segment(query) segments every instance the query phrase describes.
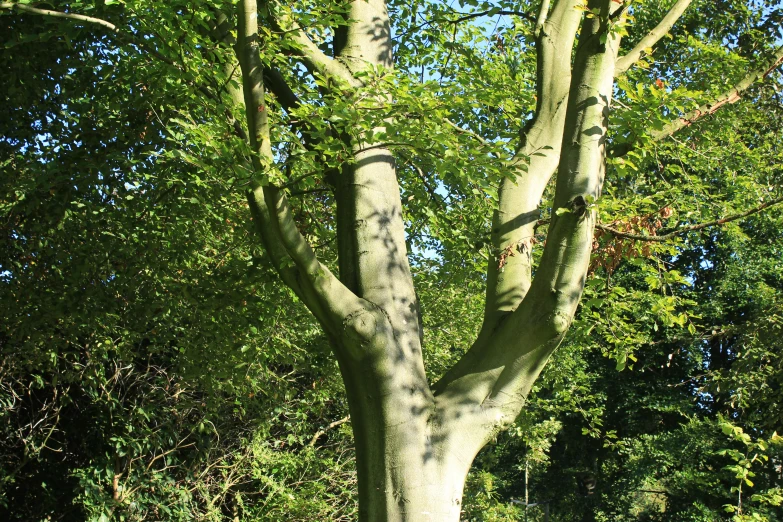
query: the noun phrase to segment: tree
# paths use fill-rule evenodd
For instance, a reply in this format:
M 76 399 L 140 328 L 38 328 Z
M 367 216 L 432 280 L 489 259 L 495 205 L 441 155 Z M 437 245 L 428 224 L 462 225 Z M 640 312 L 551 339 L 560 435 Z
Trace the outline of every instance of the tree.
M 531 499 L 549 501 L 554 520 L 753 520 L 780 520 L 779 475 L 773 463 L 780 459 L 780 445 L 768 441 L 783 430 L 774 398 L 781 373 L 770 366 L 779 358 L 768 334 L 778 328 L 778 305 L 783 287 L 779 283 L 780 214 L 772 211 L 719 227 L 706 228 L 669 242 L 673 249 L 655 249 L 651 240 L 637 241 L 600 236 L 586 292 L 575 326 L 535 386 L 518 426 L 479 457 L 478 468 L 492 477 L 501 498 L 523 498 L 524 462 L 531 462 L 528 482 Z M 780 105 L 747 96 L 695 134 L 678 138 L 689 146 L 658 146 L 632 173 L 633 185 L 615 181 L 611 197 L 622 199 L 647 194 L 657 201 L 633 220 L 643 229 L 662 217 L 660 209 L 687 211 L 676 192 L 690 191 L 705 178 L 713 184 L 704 205 L 722 205 L 721 198 L 740 206 L 741 188 L 749 177 L 777 183 L 779 171 L 773 167 L 780 149 L 764 138 L 780 119 Z M 727 419 L 749 436 L 746 442 L 723 432 Z M 734 466 L 757 440 L 768 447 L 754 451 L 742 465 Z M 585 476 L 595 482 L 590 495 L 578 484 Z M 538 447 L 552 445 L 545 459 L 537 458 Z M 633 227 L 633 222 L 621 220 L 615 228 Z M 750 471 L 749 484 L 736 477 Z M 683 318 L 688 329 L 676 324 Z M 657 59 L 667 61 L 658 50 Z
M 770 46 L 774 24 L 741 34 L 750 41 L 734 44 L 734 54 L 751 53 L 752 72 L 736 75 L 745 62 L 726 64 L 729 85 L 693 85 L 709 94 L 691 97 L 704 103 L 689 111 L 678 103 L 692 93 L 672 91 L 672 99 L 655 108 L 661 123 L 640 129 L 635 121 L 609 130 L 613 118 L 630 120 L 636 113 L 612 114 L 611 101 L 618 91 L 631 92 L 632 85 L 614 82 L 657 46 L 692 2 L 679 0 L 657 21 L 656 6 L 613 0 L 464 3 L 465 13 L 427 2 L 347 1 L 321 6 L 243 0 L 239 3 L 171 4 L 164 9 L 147 2 L 68 4 L 55 11 L 20 3 L 1 3 L 0 8 L 26 21 L 41 17 L 57 31 L 102 31 L 114 40 L 102 40 L 73 57 L 107 69 L 107 77 L 131 78 L 152 100 L 140 126 L 128 130 L 143 138 L 150 127 L 158 132 L 149 165 L 131 167 L 156 172 L 158 158 L 177 158 L 216 179 L 233 186 L 225 195 L 222 184 L 207 182 L 194 204 L 209 205 L 222 197 L 230 200 L 249 184 L 248 203 L 268 263 L 317 320 L 339 365 L 347 395 L 356 445 L 360 520 L 458 520 L 465 478 L 477 452 L 516 420 L 536 379 L 570 327 L 585 286 L 597 227 L 609 237 L 645 240 L 660 227 L 647 226 L 645 234 L 597 223 L 609 148 L 620 171 L 647 143 L 664 140 L 735 100 L 782 63 L 783 49 Z M 427 265 L 428 251 L 454 246 L 453 270 L 475 263 L 476 251 L 487 253 L 483 320 L 472 346 L 433 384 L 425 370 L 421 306 L 413 281 Z M 480 63 L 496 76 L 490 89 L 468 92 L 481 83 L 461 75 L 458 66 Z M 490 35 L 475 21 L 492 16 L 513 16 L 513 23 Z M 714 221 L 718 225 L 781 202 L 770 194 L 760 203 Z M 459 80 L 441 90 L 423 78 L 436 69 Z M 535 91 L 513 95 L 527 73 L 534 78 Z M 534 249 L 537 228 L 548 226 L 540 259 Z M 672 235 L 707 226 L 680 219 Z M 472 39 L 488 42 L 488 51 L 479 54 L 464 44 Z M 120 181 L 115 196 L 143 189 Z M 15 278 L 34 264 L 28 259 L 5 277 Z M 632 47 L 621 54 L 621 39 L 631 31 Z M 764 11 L 737 6 L 748 19 Z M 713 43 L 724 35 L 704 31 L 704 40 Z M 111 56 L 116 43 L 126 49 L 119 60 Z M 668 94 L 663 75 L 655 95 Z M 545 224 L 539 219 L 542 206 L 552 214 Z M 114 67 L 141 66 L 118 75 Z M 163 115 L 153 101 L 165 100 Z M 89 101 L 79 111 L 89 118 Z M 433 56 L 421 48 L 433 42 Z M 161 14 L 154 23 L 145 12 Z M 40 25 L 27 34 L 43 35 Z

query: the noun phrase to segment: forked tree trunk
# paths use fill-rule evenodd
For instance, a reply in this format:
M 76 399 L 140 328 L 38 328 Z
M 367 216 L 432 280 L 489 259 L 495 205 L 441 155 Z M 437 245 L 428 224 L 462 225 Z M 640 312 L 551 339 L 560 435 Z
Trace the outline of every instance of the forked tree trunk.
M 469 352 L 431 388 L 424 372 L 418 303 L 408 263 L 399 187 L 392 151 L 361 136 L 346 143 L 355 156 L 335 177 L 339 278 L 322 265 L 296 227 L 284 192 L 261 181 L 253 190 L 249 202 L 268 254 L 281 276 L 319 320 L 331 342 L 346 386 L 356 447 L 360 522 L 458 522 L 465 480 L 474 457 L 485 444 L 515 421 L 535 380 L 568 329 L 582 292 L 591 250 L 596 214 L 590 203 L 601 195 L 608 110 L 619 41 L 610 14 L 620 6 L 617 0 L 588 0 L 591 16 L 585 17 L 581 0 L 543 0 L 536 27 L 538 55 L 538 109 L 536 118 L 520 132 L 519 154 L 507 165 L 516 179 L 501 186 L 499 208 L 493 222 L 493 241 L 496 257 L 490 261 L 484 326 Z M 360 73 L 370 66 L 392 67 L 390 24 L 384 0 L 350 0 L 346 23 L 335 31 L 335 59 L 325 56 L 297 26 L 284 17 L 279 21 L 296 42 L 305 66 L 349 89 L 362 90 Z M 241 65 L 250 142 L 257 155 L 255 166 L 261 174 L 272 162 L 264 99 L 264 65 L 258 56 L 257 0 L 241 0 L 238 50 Z M 537 205 L 555 169 L 558 174 L 553 215 L 540 265 L 533 279 L 528 242 Z M 501 270 L 499 260 L 509 248 L 528 250 Z M 581 20 L 579 42 L 572 66 L 570 57 Z
M 359 517 L 360 522 L 457 522 L 460 518 L 465 481 L 472 462 L 482 447 L 512 422 L 521 409 L 525 396 L 544 364 L 529 365 L 523 384 L 508 398 L 499 393 L 497 401 L 488 396 L 482 401 L 461 393 L 459 385 L 470 381 L 479 384 L 486 378 L 483 368 L 475 376 L 465 375 L 452 388 L 446 387 L 439 395 L 434 395 L 424 381 L 405 368 L 405 359 L 388 355 L 404 353 L 406 347 L 396 345 L 393 336 L 387 337 L 384 331 L 382 314 L 370 320 L 364 313 L 364 326 L 370 325 L 378 333 L 374 343 L 363 343 L 364 347 L 374 344 L 376 349 L 370 348 L 361 359 L 338 357 L 347 393 L 355 442 L 358 477 Z M 563 330 L 553 323 L 547 334 L 554 341 L 528 353 L 530 360 L 545 360 L 554 348 Z M 504 342 L 513 334 L 513 329 L 509 328 L 498 337 Z M 337 352 L 348 353 L 357 351 L 354 347 Z M 488 373 L 503 374 L 497 368 Z
M 346 140 L 346 153 L 353 156 L 331 180 L 336 199 L 339 278 L 320 262 L 298 229 L 283 187 L 270 186 L 267 171 L 275 165 L 265 89 L 268 83 L 275 91 L 277 102 L 288 110 L 298 103 L 295 93 L 261 56 L 262 36 L 285 39 L 284 45 L 268 47 L 295 54 L 331 95 L 361 97 L 367 67 L 392 67 L 392 37 L 385 0 L 339 0 L 347 15 L 334 32 L 334 58 L 328 56 L 310 39 L 284 1 L 239 0 L 236 54 L 242 73 L 242 89 L 226 82 L 233 103 L 245 105 L 247 133 L 237 122 L 237 135 L 246 135 L 253 153 L 254 185 L 247 199 L 268 257 L 282 279 L 314 314 L 332 344 L 346 387 L 357 453 L 360 522 L 458 522 L 465 480 L 474 457 L 486 443 L 516 420 L 539 373 L 568 330 L 583 290 L 593 239 L 596 211 L 591 204 L 600 197 L 604 177 L 607 124 L 614 74 L 625 71 L 667 33 L 692 0 L 677 0 L 663 20 L 622 59 L 617 61 L 623 13 L 632 0 L 542 0 L 535 28 L 537 59 L 537 104 L 535 117 L 521 129 L 516 156 L 506 164 L 510 174 L 499 187 L 499 203 L 492 222 L 493 257 L 488 264 L 484 324 L 472 348 L 432 387 L 424 372 L 418 302 L 408 264 L 402 208 L 393 153 L 367 135 Z M 531 239 L 542 193 L 557 171 L 552 216 L 542 257 L 533 277 Z M 769 67 L 752 72 L 735 87 L 710 104 L 652 134 L 661 139 L 729 101 L 781 63 L 783 47 Z M 3 8 L 115 27 L 94 18 L 39 9 L 19 3 L 3 3 Z M 216 38 L 225 44 L 234 40 L 223 28 L 229 17 L 215 19 Z M 228 78 L 235 75 L 235 64 L 223 64 Z M 259 7 L 262 21 L 271 25 L 259 33 Z M 572 54 L 576 32 L 580 40 Z

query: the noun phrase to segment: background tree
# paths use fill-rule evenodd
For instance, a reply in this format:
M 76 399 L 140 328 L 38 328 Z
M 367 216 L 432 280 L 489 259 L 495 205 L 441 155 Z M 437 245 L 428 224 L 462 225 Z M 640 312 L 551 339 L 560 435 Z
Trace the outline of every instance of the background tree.
M 683 307 L 689 303 L 670 290 L 689 281 L 652 255 L 677 256 L 677 242 L 623 251 L 622 240 L 646 239 L 667 224 L 672 236 L 698 228 L 713 215 L 722 222 L 778 203 L 770 176 L 748 176 L 732 187 L 730 171 L 711 178 L 673 163 L 666 174 L 690 181 L 678 190 L 644 186 L 639 165 L 658 144 L 739 97 L 780 63 L 782 50 L 770 47 L 778 11 L 736 2 L 726 6 L 741 28 L 731 35 L 715 30 L 729 23 L 720 14 L 692 24 L 670 51 L 672 59 L 614 82 L 663 38 L 690 2 L 677 1 L 664 18 L 657 2 L 561 1 L 540 4 L 466 2 L 461 12 L 438 4 L 359 1 L 326 5 L 259 3 L 154 6 L 141 2 L 59 5 L 57 11 L 3 2 L 13 28 L 10 46 L 36 51 L 26 40 L 54 37 L 63 50 L 40 63 L 5 54 L 13 84 L 29 80 L 46 103 L 29 111 L 26 90 L 9 91 L 8 168 L 23 175 L 9 179 L 6 202 L 8 255 L 2 262 L 8 299 L 17 311 L 3 343 L 17 374 L 60 379 L 58 339 L 72 356 L 70 367 L 99 348 L 117 369 L 114 334 L 135 358 L 151 345 L 150 356 L 172 357 L 184 379 L 206 371 L 210 386 L 222 368 L 225 386 L 237 387 L 251 346 L 264 346 L 257 317 L 277 328 L 268 308 L 281 300 L 268 293 L 249 303 L 268 273 L 246 274 L 260 256 L 248 251 L 240 195 L 250 185 L 249 206 L 264 246 L 263 258 L 318 320 L 326 339 L 311 331 L 294 333 L 320 354 L 331 348 L 343 375 L 356 445 L 360 520 L 458 519 L 465 476 L 476 453 L 516 420 L 537 377 L 572 322 L 595 247 L 610 275 L 622 257 L 634 259 L 648 288 L 635 295 L 612 288 L 613 316 L 594 322 L 619 365 L 624 366 L 658 321 L 635 333 L 648 305 L 664 326 L 694 327 Z M 436 334 L 423 354 L 424 318 L 447 290 L 475 290 L 476 280 L 486 287 L 483 320 L 473 341 L 458 346 Z M 112 501 L 138 503 L 119 480 L 132 476 L 126 450 L 116 445 L 103 473 L 112 480 Z M 737 192 L 731 201 L 689 214 L 680 210 L 702 202 L 722 184 Z M 608 144 L 619 185 L 599 206 Z M 30 453 L 39 455 L 60 422 L 56 412 L 47 414 L 52 429 Z M 121 307 L 115 313 L 79 313 L 93 291 L 94 309 Z M 618 62 L 620 38 L 630 30 L 632 45 Z M 546 248 L 534 249 L 536 231 L 546 224 Z M 702 78 L 690 74 L 711 61 L 721 64 Z M 601 306 L 594 293 L 607 289 L 595 283 L 585 309 Z M 152 454 L 148 466 L 167 463 L 164 453 Z M 610 114 L 610 97 L 619 96 L 623 108 Z M 23 393 L 9 386 L 10 409 Z M 20 299 L 31 294 L 37 299 L 18 312 Z M 40 377 L 39 388 L 56 393 L 57 387 Z M 111 395 L 100 378 L 97 401 Z M 239 513 L 244 502 L 236 499 L 224 509 Z M 594 245 L 594 226 L 600 217 L 602 238 Z M 40 396 L 30 409 L 39 412 L 49 401 Z M 146 435 L 151 447 L 135 450 L 142 455 L 161 445 Z M 627 335 L 608 334 L 620 321 Z M 499 20 L 493 30 L 479 22 L 486 18 Z M 168 443 L 175 451 L 188 442 L 185 438 Z M 177 202 L 158 214 L 167 197 Z M 114 92 L 133 97 L 123 105 Z M 20 346 L 40 346 L 20 356 Z M 45 278 L 59 277 L 64 290 Z

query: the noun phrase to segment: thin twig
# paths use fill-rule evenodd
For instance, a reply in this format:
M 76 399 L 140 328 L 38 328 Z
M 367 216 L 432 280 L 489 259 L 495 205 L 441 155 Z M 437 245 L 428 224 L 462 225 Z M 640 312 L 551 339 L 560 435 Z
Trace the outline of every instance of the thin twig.
M 323 429 L 315 433 L 308 445 L 308 447 L 314 447 L 318 439 L 329 430 L 339 426 L 349 421 L 350 419 L 350 415 L 347 416 L 332 422 Z
M 37 8 L 24 4 L 8 2 L 0 2 L 0 9 L 5 10 L 14 10 L 54 18 L 65 19 L 100 26 L 106 29 L 119 38 L 133 43 L 167 64 L 180 68 L 178 64 L 148 45 L 148 43 L 138 38 L 130 32 L 121 29 L 112 23 L 105 20 L 84 15 Z
M 695 231 L 714 226 L 718 226 L 747 217 L 760 212 L 768 208 L 779 204 L 783 202 L 783 197 L 780 197 L 741 213 L 736 214 L 719 219 L 703 223 L 682 227 L 665 234 L 657 236 L 636 234 L 623 232 L 607 225 L 597 224 L 596 228 L 622 238 L 639 241 L 662 242 L 684 233 Z

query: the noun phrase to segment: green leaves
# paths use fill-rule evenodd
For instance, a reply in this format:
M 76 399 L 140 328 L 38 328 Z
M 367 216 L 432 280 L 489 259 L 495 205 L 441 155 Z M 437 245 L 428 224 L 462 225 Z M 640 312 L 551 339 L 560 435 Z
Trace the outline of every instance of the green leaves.
M 762 520 L 766 519 L 759 513 L 754 511 L 753 507 L 743 503 L 743 487 L 754 488 L 754 483 L 751 479 L 756 476 L 753 469 L 757 467 L 763 467 L 769 460 L 768 454 L 772 446 L 779 446 L 783 445 L 783 439 L 775 432 L 766 440 L 762 438 L 754 439 L 740 427 L 732 424 L 721 417 L 720 423 L 721 431 L 733 441 L 740 443 L 742 449 L 726 449 L 719 451 L 719 455 L 730 457 L 735 463 L 724 467 L 725 470 L 730 472 L 738 482 L 731 490 L 738 494 L 738 504 L 728 504 L 724 506 L 725 512 L 736 513 L 734 519 L 738 521 L 751 520 Z M 783 503 L 780 487 L 776 487 L 750 496 L 751 501 L 762 505 L 779 506 Z
M 312 435 L 346 412 L 344 393 L 327 341 L 305 309 L 274 278 L 252 230 L 243 194 L 254 180 L 281 186 L 294 202 L 296 222 L 325 264 L 337 271 L 334 182 L 359 149 L 386 147 L 396 156 L 412 268 L 422 303 L 428 377 L 434 382 L 471 345 L 481 324 L 486 263 L 497 255 L 487 246 L 500 183 L 525 171 L 527 158 L 516 157 L 519 132 L 536 107 L 535 13 L 540 1 L 390 2 L 395 70 L 376 67 L 357 72 L 364 85 L 356 89 L 305 70 L 297 60 L 298 43 L 262 13 L 262 63 L 278 71 L 296 95 L 295 103 L 270 93 L 266 106 L 273 129 L 274 163 L 252 172 L 252 154 L 244 140 L 231 40 L 233 3 L 115 1 L 44 6 L 107 19 L 138 40 L 111 40 L 104 29 L 29 16 L 2 15 L 4 103 L 0 120 L 0 222 L 0 349 L 3 359 L 0 500 L 28 520 L 44 519 L 77 505 L 81 519 L 208 519 L 226 515 L 259 520 L 333 520 L 354 518 L 355 476 L 348 425 L 328 432 L 310 449 Z M 753 8 L 741 2 L 702 2 L 650 56 L 618 82 L 607 145 L 611 151 L 633 142 L 635 149 L 610 160 L 601 203 L 586 200 L 606 226 L 644 238 L 638 242 L 607 233 L 597 233 L 585 294 L 571 333 L 534 392 L 518 425 L 478 458 L 482 469 L 469 481 L 467 512 L 478 518 L 519 516 L 505 501 L 519 494 L 523 459 L 530 464 L 531 491 L 559 491 L 559 514 L 578 520 L 587 512 L 615 520 L 710 520 L 745 487 L 744 505 L 730 504 L 736 517 L 775 517 L 783 498 L 764 458 L 779 455 L 780 405 L 781 266 L 780 219 L 774 212 L 652 244 L 643 239 L 743 210 L 780 195 L 779 107 L 771 81 L 661 143 L 654 133 L 724 89 L 762 55 L 777 7 Z M 343 4 L 310 1 L 269 5 L 276 15 L 290 15 L 321 50 L 331 52 L 333 35 L 348 24 Z M 637 1 L 629 44 L 655 25 L 667 3 Z M 593 472 L 600 475 L 596 505 L 578 496 L 573 483 Z M 577 212 L 579 208 L 551 208 L 551 189 L 541 203 L 543 218 Z M 525 244 L 538 260 L 542 235 Z M 716 427 L 718 414 L 733 421 Z M 227 14 L 227 30 L 215 23 Z

